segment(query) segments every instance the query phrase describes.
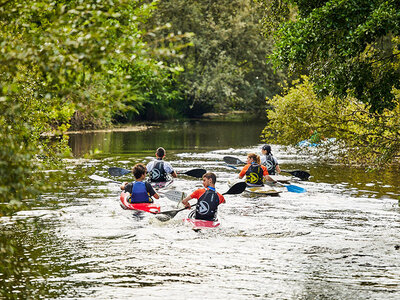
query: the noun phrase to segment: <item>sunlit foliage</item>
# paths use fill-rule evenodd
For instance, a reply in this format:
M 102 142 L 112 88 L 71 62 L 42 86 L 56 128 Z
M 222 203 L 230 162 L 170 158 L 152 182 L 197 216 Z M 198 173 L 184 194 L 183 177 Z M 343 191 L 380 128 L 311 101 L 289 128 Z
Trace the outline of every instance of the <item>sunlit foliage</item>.
M 264 141 L 288 145 L 292 145 L 309 138 L 313 132 L 317 132 L 324 138 L 336 138 L 336 142 L 332 146 L 335 150 L 338 159 L 345 162 L 354 163 L 370 167 L 382 167 L 397 160 L 400 154 L 400 93 L 397 89 L 393 91 L 395 108 L 391 110 L 385 109 L 381 114 L 371 112 L 369 106 L 354 98 L 349 97 L 342 100 L 331 97 L 319 98 L 315 93 L 312 85 L 306 76 L 301 82 L 294 82 L 292 88 L 287 88 L 283 96 L 277 96 L 267 101 L 275 109 L 268 112 L 269 123 L 263 131 Z M 333 148 L 321 148 L 323 152 Z
M 103 126 L 110 123 L 113 116 L 117 113 L 136 113 L 147 103 L 169 95 L 171 91 L 165 87 L 174 81 L 173 77 L 180 69 L 165 64 L 154 57 L 158 49 L 148 47 L 142 37 L 147 33 L 138 27 L 147 20 L 154 8 L 154 3 L 144 4 L 139 1 L 91 1 L 87 0 L 61 1 L 47 1 L 43 0 L 29 1 L 9 1 L 5 0 L 0 3 L 0 117 L 0 203 L 10 203 L 13 208 L 19 206 L 21 200 L 37 195 L 46 185 L 40 172 L 36 172 L 42 164 L 58 153 L 63 152 L 64 139 L 62 135 L 68 128 L 72 117 L 76 126 Z M 0 214 L 9 212 L 6 206 L 1 206 Z M 55 136 L 59 137 L 56 143 L 50 143 L 49 139 Z M 163 87 L 153 90 L 154 85 Z M 172 45 L 163 52 L 173 49 Z

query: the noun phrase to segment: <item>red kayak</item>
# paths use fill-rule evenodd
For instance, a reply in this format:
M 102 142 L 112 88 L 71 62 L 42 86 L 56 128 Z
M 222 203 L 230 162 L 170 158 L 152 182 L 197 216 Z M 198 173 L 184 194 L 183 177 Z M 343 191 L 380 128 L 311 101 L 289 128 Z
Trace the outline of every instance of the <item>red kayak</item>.
M 221 223 L 217 220 L 218 221 L 211 221 L 195 219 L 188 218 L 183 220 L 185 224 L 188 224 L 192 225 L 193 229 L 210 228 L 214 228 L 219 226 L 220 224 Z
M 155 214 L 159 213 L 160 211 L 160 205 L 153 203 L 129 203 L 128 200 L 130 198 L 130 194 L 126 192 L 122 192 L 120 196 L 121 206 L 123 209 L 132 210 L 138 210 L 148 212 Z

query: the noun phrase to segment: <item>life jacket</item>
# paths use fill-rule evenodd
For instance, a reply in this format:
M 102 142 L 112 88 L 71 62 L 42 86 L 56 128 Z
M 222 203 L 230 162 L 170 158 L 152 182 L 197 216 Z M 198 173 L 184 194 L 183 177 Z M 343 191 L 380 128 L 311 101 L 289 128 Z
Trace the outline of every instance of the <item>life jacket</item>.
M 219 204 L 220 200 L 218 195 L 214 189 L 209 188 L 205 192 L 198 200 L 196 207 L 195 219 L 206 220 L 212 221 L 216 218 L 217 208 Z
M 256 185 L 263 185 L 263 170 L 261 166 L 261 165 L 254 163 L 252 164 L 251 164 L 246 172 L 246 183 L 248 183 Z
M 167 174 L 164 168 L 164 162 L 161 160 L 157 160 L 154 162 L 153 169 L 149 172 L 151 182 L 164 182 L 168 181 L 167 176 Z
M 132 192 L 130 199 L 127 201 L 130 203 L 151 203 L 152 201 L 152 199 L 150 197 L 146 188 L 145 182 L 139 181 L 135 181 L 134 183 L 133 181 Z
M 276 171 L 276 165 L 275 161 L 270 153 L 266 155 L 265 165 L 268 171 L 269 175 L 275 175 Z

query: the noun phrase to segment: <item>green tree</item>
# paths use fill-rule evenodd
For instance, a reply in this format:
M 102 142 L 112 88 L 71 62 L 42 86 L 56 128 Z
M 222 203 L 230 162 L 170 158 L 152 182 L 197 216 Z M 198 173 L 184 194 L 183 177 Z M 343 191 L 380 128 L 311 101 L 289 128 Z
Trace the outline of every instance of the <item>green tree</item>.
M 382 167 L 394 162 L 400 155 L 400 90 L 394 90 L 394 98 L 395 108 L 391 110 L 385 109 L 380 113 L 369 111 L 369 106 L 352 97 L 339 99 L 329 96 L 321 98 L 316 95 L 314 87 L 307 77 L 303 77 L 301 81 L 292 82 L 293 86 L 286 89 L 283 96 L 277 96 L 267 101 L 275 109 L 268 111 L 269 122 L 263 132 L 264 141 L 269 143 L 273 142 L 285 145 L 292 145 L 309 138 L 312 132 L 318 132 L 322 138 L 336 138 L 336 143 L 326 143 L 325 147 L 318 147 L 319 151 L 338 155 L 335 157 L 343 162 L 362 165 L 368 167 Z M 307 149 L 301 148 L 302 153 Z
M 284 68 L 291 74 L 308 74 L 313 82 L 318 95 L 324 96 L 330 94 L 337 97 L 352 96 L 370 106 L 371 111 L 381 112 L 386 108 L 393 109 L 397 106 L 392 88 L 400 88 L 400 72 L 399 68 L 400 58 L 398 50 L 400 46 L 398 38 L 400 33 L 400 2 L 396 0 L 358 0 L 354 1 L 332 0 L 326 1 L 284 0 L 273 0 L 269 1 L 261 1 L 266 9 L 265 23 L 269 25 L 268 32 L 275 32 L 276 48 L 272 56 L 272 60 L 277 67 Z M 284 12 L 285 21 L 277 14 Z M 271 31 L 269 29 L 275 26 L 279 27 Z M 288 13 L 290 7 L 293 14 Z
M 262 112 L 265 105 L 265 96 L 271 97 L 279 91 L 277 84 L 281 79 L 281 75 L 273 73 L 272 66 L 267 63 L 265 58 L 272 50 L 271 43 L 262 36 L 261 12 L 260 6 L 250 0 L 218 1 L 204 1 L 194 0 L 188 1 L 178 0 L 166 1 L 160 0 L 158 8 L 150 22 L 150 26 L 159 25 L 167 22 L 171 23 L 171 30 L 177 35 L 184 33 L 193 33 L 192 37 L 187 39 L 194 45 L 181 50 L 183 57 L 175 57 L 173 61 L 180 64 L 184 69 L 178 79 L 180 84 L 178 87 L 184 96 L 183 101 L 179 103 L 184 113 L 190 115 L 196 115 L 208 111 L 225 111 L 235 109 L 243 109 L 258 113 Z
M 139 28 L 148 19 L 154 8 L 154 3 L 146 4 L 139 1 L 120 0 L 116 1 L 77 0 L 69 1 L 55 1 L 37 0 L 33 1 L 5 0 L 0 3 L 0 108 L 1 112 L 0 119 L 0 202 L 8 204 L 12 212 L 25 199 L 30 199 L 46 188 L 40 168 L 64 148 L 66 142 L 62 135 L 68 128 L 71 117 L 79 111 L 87 115 L 81 118 L 84 122 L 97 122 L 101 125 L 110 120 L 115 113 L 126 110 L 136 112 L 148 101 L 157 101 L 162 93 L 168 94 L 170 90 L 160 88 L 156 97 L 148 90 L 149 96 L 144 93 L 144 81 L 151 79 L 162 87 L 162 82 L 170 80 L 179 69 L 165 64 L 156 57 L 157 48 L 148 46 L 142 39 L 146 32 Z M 6 206 L 1 206 L 0 214 L 10 213 Z M 48 141 L 53 136 L 61 137 L 56 143 Z M 174 50 L 172 45 L 166 49 L 161 49 L 163 53 Z

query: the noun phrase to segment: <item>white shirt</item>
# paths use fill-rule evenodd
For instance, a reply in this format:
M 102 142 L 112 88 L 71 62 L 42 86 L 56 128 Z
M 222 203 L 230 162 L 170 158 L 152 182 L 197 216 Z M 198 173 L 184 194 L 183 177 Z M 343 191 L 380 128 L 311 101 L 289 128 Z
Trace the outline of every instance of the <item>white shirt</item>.
M 149 172 L 154 168 L 154 164 L 157 162 L 162 161 L 164 162 L 164 169 L 167 174 L 170 174 L 174 172 L 174 170 L 170 163 L 167 162 L 163 160 L 157 160 L 157 159 L 148 163 L 146 167 L 147 168 L 147 172 Z
M 261 155 L 261 164 L 265 166 L 266 166 L 266 155 Z M 273 156 L 271 156 L 271 157 L 275 164 L 275 166 L 279 164 L 278 163 L 277 159 Z

